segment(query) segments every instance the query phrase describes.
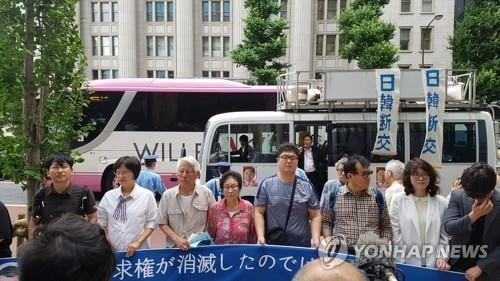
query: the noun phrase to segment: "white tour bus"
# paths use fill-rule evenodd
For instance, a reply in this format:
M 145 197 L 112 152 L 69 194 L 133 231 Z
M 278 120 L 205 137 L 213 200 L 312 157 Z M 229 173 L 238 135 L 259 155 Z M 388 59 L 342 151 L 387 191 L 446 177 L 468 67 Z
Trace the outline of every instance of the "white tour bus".
M 324 151 L 328 164 L 328 180 L 336 177 L 334 164 L 343 156 L 356 154 L 366 156 L 371 162 L 371 168 L 374 172 L 371 177 L 371 185 L 376 186 L 378 172 L 391 159 L 397 159 L 406 163 L 412 158 L 420 156 L 426 135 L 426 120 L 424 99 L 410 100 L 401 100 L 400 111 L 398 116 L 397 155 L 392 157 L 375 156 L 371 154 L 377 134 L 377 101 L 375 92 L 373 99 L 355 100 L 351 96 L 340 101 L 327 100 L 322 93 L 332 86 L 327 77 L 331 74 L 351 75 L 355 82 L 361 74 L 366 76 L 367 71 L 352 71 L 346 72 L 324 73 L 322 79 L 303 81 L 298 78 L 304 73 L 286 74 L 279 78 L 278 111 L 258 112 L 237 112 L 220 114 L 210 118 L 206 126 L 201 155 L 201 161 L 204 181 L 216 176 L 216 162 L 221 161 L 231 161 L 231 169 L 242 173 L 249 167 L 255 171 L 256 183 L 277 172 L 276 157 L 277 147 L 282 143 L 291 142 L 301 146 L 302 137 L 306 132 L 313 136 L 314 145 Z M 459 177 L 464 169 L 474 163 L 481 162 L 496 167 L 496 151 L 494 125 L 489 106 L 474 103 L 474 73 L 467 73 L 455 79 L 463 82 L 457 83 L 462 98 L 458 100 L 447 99 L 443 123 L 442 165 L 439 169 L 441 194 L 447 195 L 454 180 Z M 242 135 L 247 135 L 254 152 L 248 162 L 240 163 L 238 158 L 234 156 L 235 142 L 239 148 L 238 138 Z M 405 81 L 404 78 L 418 80 L 421 75 L 420 70 L 401 71 L 401 93 L 408 87 L 417 87 L 418 81 L 414 82 Z M 255 196 L 258 187 L 254 184 L 242 188 L 242 196 Z M 454 90 L 449 81 L 447 93 Z M 360 84 L 371 84 L 360 79 Z M 351 87 L 366 88 L 366 85 Z M 351 93 L 356 93 L 357 89 L 352 89 Z M 291 77 L 297 77 L 293 82 Z M 447 81 L 452 79 L 451 74 Z

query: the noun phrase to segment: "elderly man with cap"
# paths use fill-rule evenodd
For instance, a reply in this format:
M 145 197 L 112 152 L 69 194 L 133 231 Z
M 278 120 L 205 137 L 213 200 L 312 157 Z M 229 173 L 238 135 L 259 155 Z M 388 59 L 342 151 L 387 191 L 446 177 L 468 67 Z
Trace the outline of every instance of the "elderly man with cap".
M 222 190 L 220 186 L 220 178 L 224 173 L 228 171 L 230 167 L 230 163 L 228 162 L 217 162 L 216 165 L 219 173 L 218 177 L 213 178 L 206 182 L 204 185 L 211 190 L 216 200 L 217 201 L 222 198 L 223 198 L 223 194 Z
M 154 172 L 156 165 L 157 160 L 155 155 L 147 155 L 143 158 L 144 160 L 145 168 L 140 172 L 139 176 L 136 181 L 137 184 L 152 191 L 158 199 L 165 192 L 166 188 L 160 175 Z

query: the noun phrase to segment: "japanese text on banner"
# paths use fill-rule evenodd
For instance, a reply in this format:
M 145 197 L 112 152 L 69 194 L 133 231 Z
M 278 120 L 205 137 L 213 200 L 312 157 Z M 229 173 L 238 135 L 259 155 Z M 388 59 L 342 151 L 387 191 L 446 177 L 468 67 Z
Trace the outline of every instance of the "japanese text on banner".
M 445 107 L 446 96 L 445 85 L 445 71 L 442 69 L 426 69 L 422 71 L 422 78 L 425 97 L 426 109 L 426 135 L 420 157 L 436 167 L 440 167 L 442 164 L 442 150 L 443 128 L 443 119 Z
M 400 73 L 399 69 L 376 69 L 376 85 L 378 96 L 377 125 L 377 135 L 372 153 L 373 155 L 386 156 L 392 156 L 397 155 L 397 138 L 398 116 L 400 92 L 399 91 Z

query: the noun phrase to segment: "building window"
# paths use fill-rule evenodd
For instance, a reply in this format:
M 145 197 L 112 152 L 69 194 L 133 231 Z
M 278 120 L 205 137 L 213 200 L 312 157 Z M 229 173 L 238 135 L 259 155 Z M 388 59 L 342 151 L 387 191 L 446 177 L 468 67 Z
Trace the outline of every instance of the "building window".
M 211 44 L 212 50 L 211 56 L 214 57 L 221 57 L 221 38 L 219 37 L 212 37 L 211 40 L 212 40 Z
M 146 37 L 147 43 L 147 56 L 153 56 L 154 52 L 154 47 L 153 38 L 152 36 L 148 36 Z
M 154 71 L 150 70 L 147 70 L 147 74 L 146 72 L 147 78 L 154 78 Z
M 98 37 L 96 36 L 92 36 L 92 56 L 96 56 L 100 55 L 98 53 Z
M 335 56 L 336 38 L 336 36 L 334 35 L 327 35 L 326 38 L 326 56 Z
M 92 70 L 92 79 L 94 80 L 98 80 L 99 78 L 98 70 Z
M 230 47 L 230 38 L 228 37 L 223 37 L 223 56 L 225 57 L 229 57 Z
M 111 18 L 110 17 L 110 3 L 108 2 L 103 2 L 101 3 L 100 4 L 100 9 L 101 22 L 110 22 Z
M 411 64 L 401 64 L 397 66 L 401 69 L 410 69 L 411 68 Z
M 172 36 L 168 36 L 167 39 L 167 56 L 170 56 L 168 57 L 174 56 L 174 38 Z
M 324 20 L 325 6 L 325 1 L 327 0 L 318 0 L 317 19 L 320 20 Z
M 153 21 L 153 2 L 149 1 L 147 2 L 146 3 L 146 21 L 149 22 Z
M 410 49 L 410 38 L 411 28 L 405 27 L 401 27 L 400 30 L 400 50 L 405 51 L 411 50 Z
M 432 0 L 422 0 L 422 12 L 426 13 L 429 12 L 429 13 L 433 11 L 432 6 Z
M 209 2 L 207 1 L 203 1 L 202 4 L 202 21 L 204 22 L 208 22 L 209 20 Z
M 92 2 L 91 5 L 92 21 L 92 22 L 96 22 L 100 21 L 98 19 L 99 14 L 98 7 L 98 3 L 96 2 Z
M 202 71 L 202 77 L 207 78 L 209 77 L 209 71 Z
M 347 0 L 340 0 L 340 12 L 342 13 L 347 7 Z
M 432 28 L 421 28 L 421 50 L 431 50 L 432 46 L 431 44 Z
M 174 71 L 167 71 L 167 75 L 169 75 L 166 77 L 173 79 L 174 77 Z
M 113 40 L 112 43 L 113 44 L 112 53 L 113 56 L 118 56 L 118 38 L 117 36 L 113 36 L 112 39 Z
M 230 72 L 228 71 L 223 71 L 223 78 L 229 78 L 230 76 Z
M 166 54 L 166 53 L 165 37 L 161 36 L 157 36 L 155 37 L 156 45 L 155 43 L 156 51 L 156 56 L 165 56 Z
M 118 2 L 112 2 L 111 4 L 112 16 L 112 20 L 113 22 L 117 22 L 118 20 Z
M 164 21 L 165 19 L 165 6 L 164 2 L 160 1 L 161 2 L 155 2 L 155 21 L 159 22 L 160 21 Z
M 327 5 L 327 20 L 332 20 L 336 19 L 337 15 L 337 0 L 328 0 Z
M 110 37 L 106 36 L 102 36 L 101 39 L 101 55 L 104 56 L 109 56 L 111 55 L 110 44 Z
M 112 75 L 113 79 L 115 79 L 119 78 L 118 71 L 119 70 L 112 70 Z
M 211 4 L 211 20 L 212 22 L 216 22 L 220 21 L 221 11 L 221 6 L 219 1 L 212 1 Z
M 101 70 L 101 79 L 110 79 L 112 78 L 111 74 L 112 76 L 111 70 Z
M 172 22 L 174 19 L 174 3 L 172 1 L 168 1 L 167 4 L 167 22 Z
M 407 13 L 411 12 L 411 0 L 401 0 L 401 12 L 403 13 Z
M 230 20 L 230 2 L 228 1 L 224 1 L 223 4 L 223 21 L 225 22 L 229 22 Z
M 211 77 L 214 78 L 220 78 L 221 76 L 221 75 L 220 71 L 211 71 Z
M 209 55 L 209 37 L 204 36 L 203 38 L 202 36 L 202 56 L 204 57 L 208 57 Z
M 323 56 L 323 35 L 317 35 L 316 48 L 316 56 Z
M 166 78 L 166 72 L 163 70 L 157 70 L 156 73 L 156 78 Z
M 281 0 L 280 7 L 280 17 L 283 19 L 287 19 L 288 5 L 288 0 Z

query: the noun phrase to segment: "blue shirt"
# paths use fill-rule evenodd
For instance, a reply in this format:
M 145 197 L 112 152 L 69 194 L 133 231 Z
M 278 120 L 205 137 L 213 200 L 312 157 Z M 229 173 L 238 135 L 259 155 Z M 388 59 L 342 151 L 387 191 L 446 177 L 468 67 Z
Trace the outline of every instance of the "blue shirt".
M 152 170 L 148 168 L 145 168 L 140 172 L 139 176 L 136 181 L 138 185 L 150 190 L 154 193 L 158 193 L 161 195 L 165 192 L 166 188 L 160 176 L 157 174 Z
M 223 197 L 223 193 L 221 189 L 220 188 L 220 178 L 212 178 L 204 184 L 207 188 L 211 190 L 214 196 L 216 201 L 217 201 Z
M 321 210 L 323 207 L 324 202 L 325 204 L 325 200 L 328 201 L 330 197 L 330 192 L 332 189 L 341 187 L 343 184 L 338 179 L 334 179 L 325 183 L 320 200 L 320 204 Z

